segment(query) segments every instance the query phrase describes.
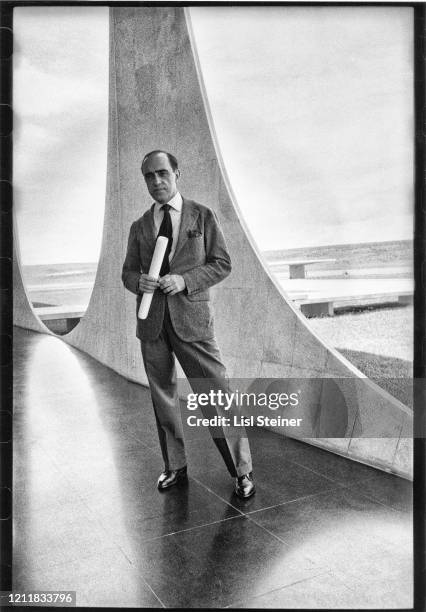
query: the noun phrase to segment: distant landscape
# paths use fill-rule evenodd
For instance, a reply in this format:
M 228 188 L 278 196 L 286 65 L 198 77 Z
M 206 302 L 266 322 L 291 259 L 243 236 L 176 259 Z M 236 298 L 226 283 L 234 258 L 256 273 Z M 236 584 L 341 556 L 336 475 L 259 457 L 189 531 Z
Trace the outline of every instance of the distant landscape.
M 336 348 L 370 378 L 384 379 L 382 385 L 408 405 L 406 385 L 395 383 L 395 378 L 408 379 L 412 374 L 413 330 L 413 307 L 394 304 L 385 304 L 363 310 L 342 313 L 331 317 L 309 319 L 309 325 L 325 341 Z M 272 264 L 281 260 L 334 258 L 336 262 L 318 264 L 309 269 L 306 277 L 314 279 L 367 279 L 402 278 L 411 279 L 413 275 L 413 241 L 406 240 L 370 243 L 338 245 L 269 251 L 263 252 L 266 262 Z M 25 265 L 22 270 L 28 294 L 34 306 L 61 305 L 80 306 L 83 311 L 88 305 L 96 276 L 97 262 L 80 263 Z M 272 270 L 278 280 L 288 278 L 288 266 L 273 265 Z
M 395 278 L 411 278 L 413 273 L 413 240 L 402 240 L 400 241 L 393 241 L 336 245 L 268 251 L 263 253 L 267 261 L 272 263 L 281 259 L 319 259 L 332 258 L 336 259 L 336 263 L 329 263 L 316 266 L 308 273 L 311 277 L 332 278 L 338 276 L 349 276 L 353 278 L 391 276 Z
M 98 266 L 97 262 L 75 263 L 70 263 L 26 265 L 22 266 L 23 277 L 27 291 L 32 302 L 36 305 L 81 305 L 86 308 L 88 304 L 93 287 Z
M 395 241 L 339 245 L 265 251 L 263 255 L 269 264 L 282 259 L 313 259 L 336 258 L 336 263 L 319 264 L 309 270 L 308 276 L 314 278 L 334 278 L 339 277 L 362 278 L 411 278 L 413 273 L 413 241 Z M 97 262 L 79 263 L 72 263 L 27 265 L 23 265 L 23 276 L 31 301 L 38 303 L 56 305 L 71 304 L 88 305 L 97 269 Z M 284 275 L 289 268 L 277 266 L 273 270 Z
M 407 405 L 412 406 L 410 383 L 412 375 L 413 345 L 414 341 L 413 324 L 413 306 L 394 303 L 384 303 L 361 308 L 343 309 L 333 317 L 309 318 L 309 325 L 324 341 L 335 348 L 362 372 Z M 264 256 L 269 264 L 280 260 L 315 259 L 331 258 L 336 259 L 335 263 L 316 264 L 307 270 L 307 278 L 318 284 L 320 280 L 333 279 L 365 279 L 366 283 L 381 279 L 413 279 L 413 240 L 335 245 L 265 252 Z M 272 269 L 278 281 L 288 277 L 288 266 L 274 265 Z

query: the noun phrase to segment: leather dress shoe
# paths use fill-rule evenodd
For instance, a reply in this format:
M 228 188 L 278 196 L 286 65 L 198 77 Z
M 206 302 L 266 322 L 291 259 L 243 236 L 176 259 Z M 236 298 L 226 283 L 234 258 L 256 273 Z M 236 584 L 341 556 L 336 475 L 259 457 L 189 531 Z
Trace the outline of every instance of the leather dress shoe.
M 183 480 L 187 480 L 187 466 L 185 466 L 177 470 L 165 470 L 160 476 L 157 482 L 157 486 L 159 490 L 164 490 L 169 488 L 177 484 Z
M 253 481 L 253 476 L 251 471 L 250 473 L 236 478 L 235 492 L 239 497 L 243 499 L 247 499 L 254 495 L 255 491 L 255 485 Z

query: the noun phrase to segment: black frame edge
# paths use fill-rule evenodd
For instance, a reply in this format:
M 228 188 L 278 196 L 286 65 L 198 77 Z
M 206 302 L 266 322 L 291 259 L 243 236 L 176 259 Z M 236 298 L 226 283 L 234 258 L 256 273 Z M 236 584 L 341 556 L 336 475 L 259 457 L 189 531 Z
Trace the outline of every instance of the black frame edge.
M 13 455 L 12 438 L 12 338 L 13 331 L 12 314 L 12 258 L 13 254 L 12 237 L 12 142 L 11 130 L 12 114 L 12 82 L 13 60 L 12 49 L 13 35 L 13 6 L 8 3 L 0 3 L 0 25 L 3 36 L 1 47 L 1 68 L 2 72 L 1 87 L 1 102 L 4 106 L 0 107 L 2 130 L 0 141 L 0 153 L 3 161 L 1 167 L 0 220 L 1 227 L 0 260 L 0 300 L 1 366 L 0 377 L 2 434 L 0 444 L 0 482 L 1 486 L 0 557 L 1 566 L 0 573 L 0 590 L 12 590 L 12 459 Z

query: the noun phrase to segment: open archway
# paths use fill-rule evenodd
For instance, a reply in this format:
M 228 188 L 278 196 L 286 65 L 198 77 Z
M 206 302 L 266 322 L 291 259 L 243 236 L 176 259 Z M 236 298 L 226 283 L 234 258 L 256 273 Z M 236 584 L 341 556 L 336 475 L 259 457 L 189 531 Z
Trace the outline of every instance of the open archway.
M 22 279 L 34 315 L 52 332 L 62 335 L 74 328 L 86 311 L 94 285 L 101 243 L 105 201 L 107 134 L 108 114 L 108 8 L 44 7 L 26 7 L 22 11 L 19 7 L 15 10 L 14 29 L 15 44 L 14 53 L 14 201 L 16 242 Z
M 369 377 L 373 378 L 403 402 L 409 401 L 409 383 L 412 376 L 413 338 L 413 133 L 413 64 L 410 52 L 413 44 L 412 13 L 406 10 L 389 11 L 386 7 L 260 7 L 191 7 L 192 27 L 217 138 L 241 214 L 266 264 L 290 301 L 308 318 L 307 325 Z

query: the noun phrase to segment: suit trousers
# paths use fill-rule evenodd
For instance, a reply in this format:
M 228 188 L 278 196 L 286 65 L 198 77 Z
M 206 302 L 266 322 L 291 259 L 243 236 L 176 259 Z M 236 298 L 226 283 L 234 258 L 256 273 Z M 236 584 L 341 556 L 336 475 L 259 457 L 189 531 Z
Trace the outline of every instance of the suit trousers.
M 229 392 L 225 366 L 222 362 L 218 346 L 214 338 L 184 343 L 175 333 L 170 318 L 166 302 L 165 315 L 161 332 L 155 340 L 149 341 L 141 340 L 142 355 L 146 372 L 148 378 L 162 453 L 166 470 L 175 470 L 187 465 L 180 405 L 177 389 L 177 378 L 174 355 L 178 359 L 194 393 L 207 393 L 211 390 Z M 241 476 L 252 471 L 251 453 L 248 440 L 243 427 L 209 427 L 210 432 L 231 476 Z M 211 406 L 201 407 L 204 416 L 210 418 L 215 415 L 227 416 L 222 406 Z

